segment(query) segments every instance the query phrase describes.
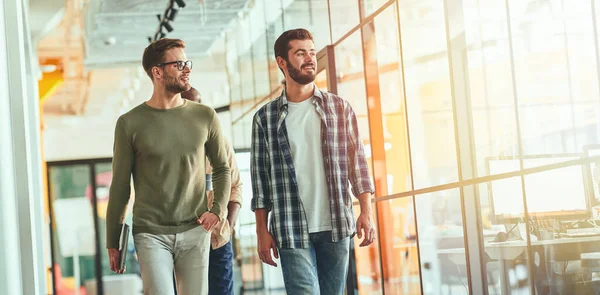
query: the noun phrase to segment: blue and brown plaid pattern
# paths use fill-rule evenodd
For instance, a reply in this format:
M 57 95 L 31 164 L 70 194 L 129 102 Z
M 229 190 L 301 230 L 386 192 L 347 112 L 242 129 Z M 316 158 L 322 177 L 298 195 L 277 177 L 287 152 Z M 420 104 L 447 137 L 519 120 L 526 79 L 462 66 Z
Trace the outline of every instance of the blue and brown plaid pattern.
M 279 248 L 307 248 L 309 244 L 309 235 L 307 221 L 299 195 L 291 151 L 287 134 L 300 126 L 286 126 L 285 121 L 288 105 L 285 90 L 279 98 L 265 105 L 258 110 L 253 119 L 251 155 L 251 171 L 253 194 L 251 206 L 252 210 L 266 208 L 271 212 L 270 229 Z M 355 219 L 352 208 L 349 185 L 351 185 L 353 195 L 357 196 L 365 192 L 373 193 L 363 144 L 359 135 L 357 120 L 354 112 L 348 102 L 333 94 L 322 92 L 316 86 L 312 100 L 322 121 L 320 130 L 322 142 L 323 162 L 325 168 L 327 188 L 329 196 L 332 226 L 332 240 L 336 242 L 355 233 Z

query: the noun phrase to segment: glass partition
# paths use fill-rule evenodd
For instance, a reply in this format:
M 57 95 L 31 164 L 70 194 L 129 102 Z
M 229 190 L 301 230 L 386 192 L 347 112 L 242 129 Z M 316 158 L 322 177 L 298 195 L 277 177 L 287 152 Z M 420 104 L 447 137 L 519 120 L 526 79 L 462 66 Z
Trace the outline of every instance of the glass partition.
M 93 200 L 89 193 L 91 169 L 89 165 L 81 164 L 56 167 L 48 166 L 51 214 L 52 218 L 51 227 L 51 233 L 53 241 L 52 250 L 54 288 L 57 295 L 72 294 L 76 289 L 85 292 L 86 281 L 96 281 L 96 246 L 93 205 Z
M 48 163 L 50 211 L 52 218 L 52 224 L 51 231 L 53 239 L 53 287 L 56 293 L 66 295 L 74 293 L 78 286 L 81 294 L 132 294 L 142 291 L 141 276 L 131 233 L 129 240 L 125 274 L 118 275 L 111 271 L 108 256 L 106 250 L 106 212 L 112 175 L 112 166 L 109 158 L 99 160 L 83 160 L 63 162 L 52 162 Z M 132 214 L 133 194 L 132 194 L 125 221 L 132 226 Z
M 596 221 L 600 211 L 596 159 L 590 165 L 574 164 L 555 169 L 551 167 L 600 155 L 599 45 L 597 27 L 598 1 L 572 3 L 559 0 L 542 1 L 412 0 L 382 1 L 368 0 L 346 1 L 275 1 L 284 13 L 265 26 L 266 48 L 255 44 L 254 49 L 268 52 L 267 68 L 260 66 L 268 75 L 271 90 L 278 88 L 282 78 L 272 56 L 272 45 L 281 32 L 292 27 L 308 27 L 315 35 L 317 49 L 334 43 L 334 67 L 318 73 L 316 83 L 323 91 L 329 84 L 355 111 L 373 179 L 387 182 L 387 195 L 380 195 L 372 214 L 378 230 L 376 244 L 363 248 L 355 247 L 351 269 L 348 294 L 468 294 L 476 292 L 495 294 L 585 294 L 597 291 L 598 269 L 595 253 Z M 247 149 L 251 113 L 234 126 L 234 137 Z M 248 54 L 243 52 L 235 56 L 238 67 L 243 73 Z M 250 81 L 234 76 L 231 86 L 240 89 Z M 373 151 L 385 152 L 373 161 Z M 336 72 L 335 81 L 328 81 L 328 74 Z M 469 261 L 481 261 L 481 266 L 475 265 Z M 547 168 L 530 172 L 537 167 Z

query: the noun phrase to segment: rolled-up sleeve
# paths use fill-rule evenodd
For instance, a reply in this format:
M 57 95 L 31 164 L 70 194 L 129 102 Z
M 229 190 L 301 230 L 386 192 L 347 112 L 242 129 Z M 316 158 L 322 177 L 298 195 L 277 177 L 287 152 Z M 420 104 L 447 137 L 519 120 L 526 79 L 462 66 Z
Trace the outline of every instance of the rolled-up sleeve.
M 259 112 L 254 117 L 252 127 L 251 160 L 251 175 L 253 196 L 251 202 L 251 210 L 254 211 L 257 209 L 266 209 L 271 210 L 272 205 L 270 187 L 271 189 L 270 166 L 270 160 L 268 152 L 268 145 L 265 132 L 261 122 Z
M 228 158 L 229 156 L 229 161 L 231 172 L 231 189 L 230 198 L 229 202 L 238 203 L 241 207 L 243 202 L 242 197 L 242 186 L 243 184 L 241 180 L 240 174 L 235 157 L 234 149 L 230 148 Z
M 349 178 L 354 196 L 358 196 L 364 193 L 374 193 L 373 187 L 370 179 L 368 166 L 365 155 L 364 148 L 359 132 L 356 115 L 350 105 L 346 101 L 345 108 L 346 118 L 348 123 L 347 128 L 349 143 L 348 156 L 350 165 L 349 168 Z

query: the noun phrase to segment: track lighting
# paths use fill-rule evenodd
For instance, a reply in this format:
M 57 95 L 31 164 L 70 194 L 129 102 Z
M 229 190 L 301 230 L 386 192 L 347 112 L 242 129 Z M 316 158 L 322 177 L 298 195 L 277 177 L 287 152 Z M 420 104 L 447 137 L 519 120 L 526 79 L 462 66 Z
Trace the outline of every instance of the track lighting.
M 169 33 L 173 31 L 173 28 L 168 21 L 164 21 L 163 20 L 162 25 Z
M 184 1 L 182 0 L 175 0 L 175 1 L 180 8 L 184 8 L 186 5 Z
M 168 11 L 166 16 L 168 20 L 173 21 L 175 18 L 178 12 L 178 9 L 171 7 Z
M 148 37 L 149 43 L 156 41 L 165 37 L 166 33 L 163 32 L 162 28 L 164 27 L 168 33 L 172 32 L 174 29 L 170 22 L 176 18 L 178 11 L 186 6 L 185 2 L 182 0 L 168 0 L 168 6 L 162 15 L 158 14 L 156 16 L 159 21 L 159 25 L 157 31 L 154 36 L 154 38 Z M 175 7 L 175 4 L 177 4 L 178 8 Z

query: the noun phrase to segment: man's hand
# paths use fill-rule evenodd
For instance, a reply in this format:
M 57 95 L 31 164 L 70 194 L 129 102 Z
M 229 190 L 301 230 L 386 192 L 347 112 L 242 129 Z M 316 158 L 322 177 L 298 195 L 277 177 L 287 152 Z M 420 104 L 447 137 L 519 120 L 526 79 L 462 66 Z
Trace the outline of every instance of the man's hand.
M 241 207 L 241 205 L 239 203 L 230 201 L 228 204 L 228 214 L 227 218 L 230 225 L 230 228 L 233 230 L 235 226 L 238 214 Z
M 125 267 L 122 271 L 120 268 L 119 259 L 120 261 L 120 251 L 116 248 L 109 248 L 108 251 L 110 265 L 110 269 L 114 272 L 116 273 L 123 274 L 125 271 Z
M 229 216 L 227 218 L 229 225 L 232 231 L 234 229 L 235 225 L 235 220 Z
M 212 232 L 219 222 L 219 218 L 218 217 L 215 213 L 208 211 L 204 213 L 197 219 L 197 223 L 204 227 L 205 231 Z
M 257 233 L 258 249 L 258 253 L 261 261 L 267 264 L 272 266 L 277 267 L 277 265 L 273 260 L 271 254 L 271 250 L 272 250 L 275 258 L 279 258 L 277 249 L 276 244 L 270 232 L 266 231 L 261 231 Z
M 357 235 L 359 239 L 363 238 L 363 231 L 364 233 L 364 238 L 362 242 L 359 246 L 364 247 L 370 245 L 375 239 L 375 232 L 372 220 L 370 215 L 363 214 L 361 213 L 357 220 L 356 227 L 357 231 Z

